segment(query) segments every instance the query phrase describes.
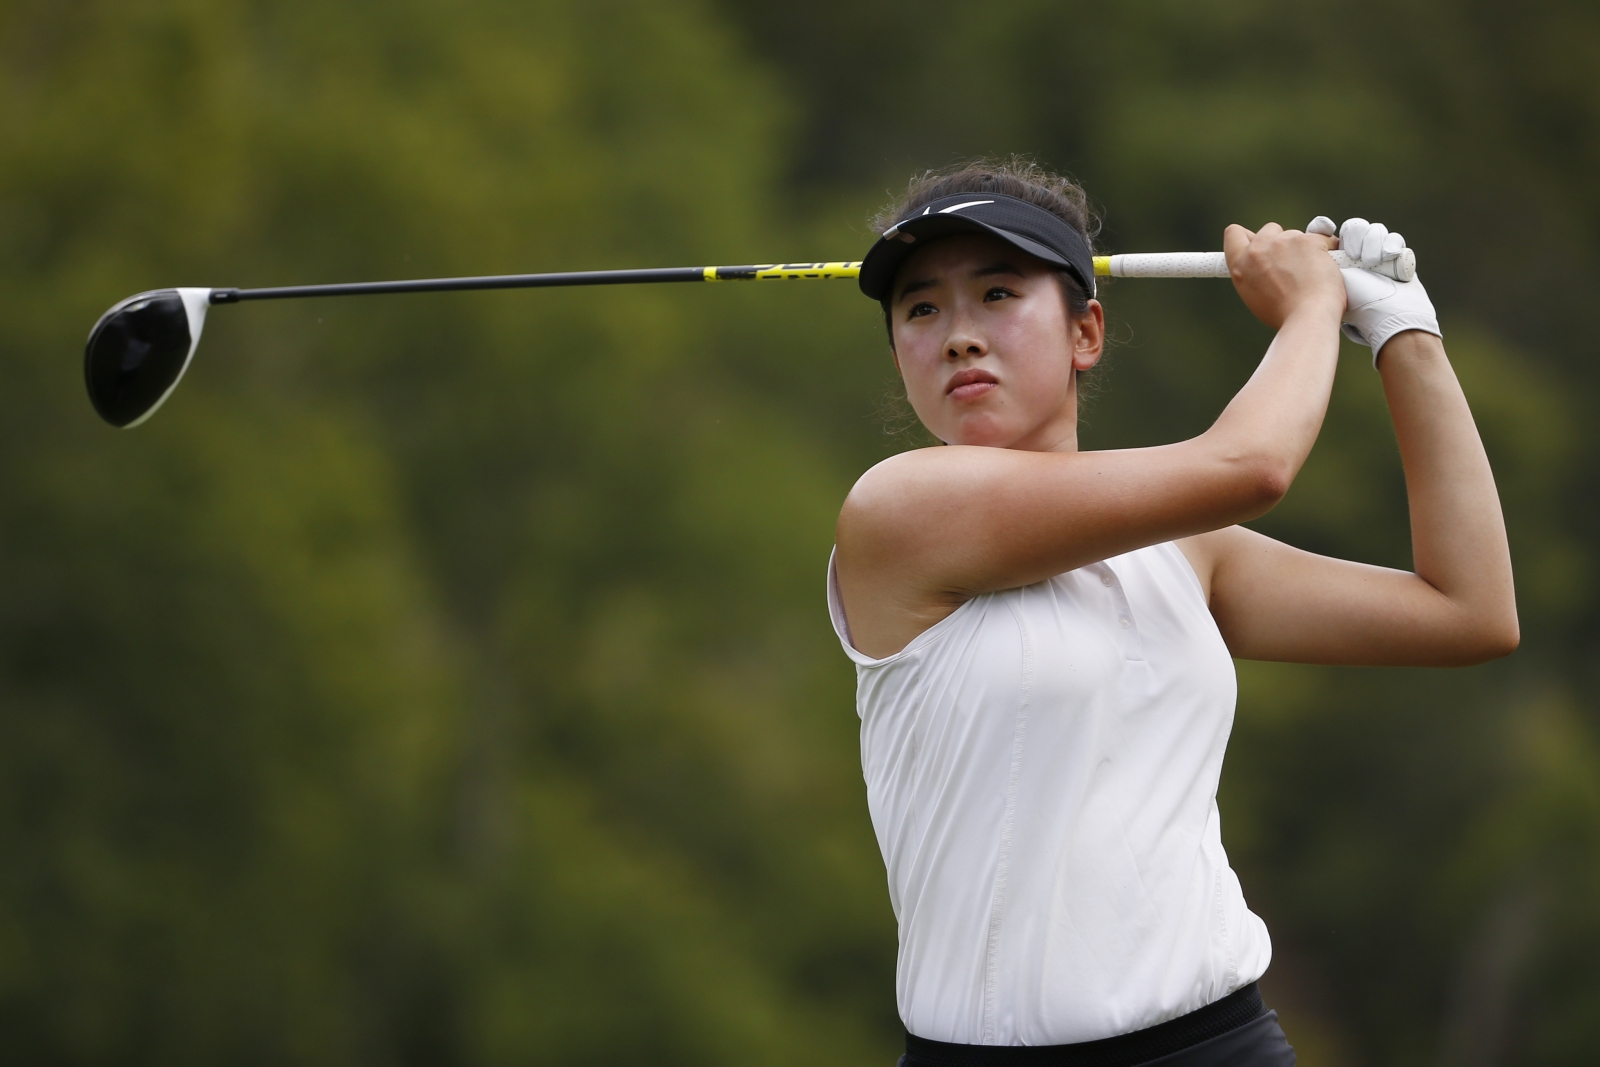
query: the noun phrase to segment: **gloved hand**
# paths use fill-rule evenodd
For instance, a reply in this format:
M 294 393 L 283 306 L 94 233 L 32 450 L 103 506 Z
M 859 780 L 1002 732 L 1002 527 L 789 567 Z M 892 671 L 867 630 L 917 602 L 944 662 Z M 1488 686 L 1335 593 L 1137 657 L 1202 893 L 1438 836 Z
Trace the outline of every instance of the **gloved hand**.
M 1435 311 L 1419 277 L 1407 282 L 1399 282 L 1366 269 L 1397 257 L 1406 247 L 1403 237 L 1383 225 L 1352 217 L 1339 228 L 1340 247 L 1351 259 L 1358 260 L 1363 266 L 1342 269 L 1347 293 L 1347 306 L 1341 329 L 1351 340 L 1371 347 L 1375 369 L 1382 346 L 1395 335 L 1406 330 L 1419 329 L 1442 337 Z M 1319 216 L 1307 225 L 1307 232 L 1332 236 L 1336 230 L 1330 218 Z

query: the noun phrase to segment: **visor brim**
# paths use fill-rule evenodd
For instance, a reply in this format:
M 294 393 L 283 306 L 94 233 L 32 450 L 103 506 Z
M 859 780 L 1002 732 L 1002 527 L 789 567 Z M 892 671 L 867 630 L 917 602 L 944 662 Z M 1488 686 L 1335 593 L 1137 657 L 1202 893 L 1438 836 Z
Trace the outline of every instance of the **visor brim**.
M 895 228 L 893 237 L 880 238 L 864 257 L 858 278 L 859 287 L 864 294 L 881 302 L 888 299 L 896 277 L 905 260 L 923 246 L 940 238 L 970 233 L 988 234 L 1055 267 L 1070 272 L 1091 296 L 1094 292 L 1093 280 L 1081 278 L 1079 269 L 1055 251 L 1025 236 L 962 215 L 952 214 L 933 214 L 910 219 Z

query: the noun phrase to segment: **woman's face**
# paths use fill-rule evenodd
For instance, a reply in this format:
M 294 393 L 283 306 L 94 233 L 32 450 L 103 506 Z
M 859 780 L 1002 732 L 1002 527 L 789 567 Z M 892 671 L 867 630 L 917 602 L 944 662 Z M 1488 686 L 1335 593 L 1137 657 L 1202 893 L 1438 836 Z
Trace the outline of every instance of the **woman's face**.
M 1085 315 L 1070 317 L 1056 273 L 1043 262 L 986 233 L 939 239 L 908 257 L 895 279 L 890 313 L 895 360 L 915 412 L 932 433 L 944 442 L 1050 451 L 1077 449 L 1075 371 L 1091 368 L 1100 358 L 1104 337 L 1103 312 L 1095 300 Z

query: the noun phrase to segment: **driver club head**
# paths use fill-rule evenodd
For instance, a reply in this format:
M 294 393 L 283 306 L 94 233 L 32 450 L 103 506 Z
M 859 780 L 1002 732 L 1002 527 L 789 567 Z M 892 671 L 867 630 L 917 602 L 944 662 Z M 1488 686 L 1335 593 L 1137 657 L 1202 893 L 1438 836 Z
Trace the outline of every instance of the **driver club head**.
M 121 301 L 103 315 L 92 330 L 86 347 L 85 372 L 88 394 L 97 413 L 114 427 L 127 428 L 137 426 L 159 408 L 176 386 L 193 358 L 203 326 L 212 290 L 204 288 L 178 288 L 144 292 Z

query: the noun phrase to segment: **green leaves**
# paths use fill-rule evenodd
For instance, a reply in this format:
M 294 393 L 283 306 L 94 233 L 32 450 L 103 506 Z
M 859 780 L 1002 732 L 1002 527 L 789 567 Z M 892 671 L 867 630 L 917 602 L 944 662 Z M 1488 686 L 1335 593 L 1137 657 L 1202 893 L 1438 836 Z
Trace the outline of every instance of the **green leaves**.
M 132 11 L 107 4 L 9 13 L 10 99 L 0 144 L 7 418 L 0 557 L 11 604 L 1 620 L 0 831 L 12 845 L 0 891 L 0 1026 L 23 1058 L 86 1062 L 663 1060 L 782 1063 L 890 1055 L 893 933 L 857 787 L 849 687 L 818 607 L 833 510 L 850 474 L 817 427 L 728 368 L 792 356 L 727 346 L 716 324 L 777 305 L 725 292 L 522 294 L 218 309 L 185 389 L 143 432 L 117 436 L 91 421 L 74 356 L 98 307 L 158 276 L 224 284 L 772 258 L 785 251 L 765 210 L 780 109 L 768 81 L 703 12 L 645 4 L 305 5 L 173 4 Z M 814 960 L 864 958 L 872 982 L 816 981 Z M 853 354 L 832 342 L 821 375 Z M 810 290 L 776 294 L 802 314 Z

